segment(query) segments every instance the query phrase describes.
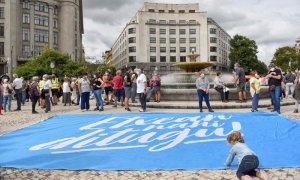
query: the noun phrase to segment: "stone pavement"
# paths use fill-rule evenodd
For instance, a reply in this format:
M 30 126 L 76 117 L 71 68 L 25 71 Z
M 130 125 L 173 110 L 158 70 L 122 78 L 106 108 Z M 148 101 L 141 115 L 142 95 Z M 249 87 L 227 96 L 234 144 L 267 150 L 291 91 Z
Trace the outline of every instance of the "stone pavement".
M 28 180 L 37 180 L 41 179 L 62 180 L 66 179 L 75 180 L 80 179 L 85 180 L 89 179 L 90 180 L 94 179 L 99 180 L 146 180 L 155 179 L 168 180 L 204 180 L 208 179 L 215 180 L 222 180 L 237 179 L 235 175 L 235 170 L 209 170 L 187 171 L 183 170 L 165 171 L 98 171 L 86 170 L 78 171 L 56 170 L 44 170 L 24 169 L 0 168 L 0 180 L 19 180 L 23 179 Z M 65 106 L 59 105 L 53 107 L 52 112 L 46 114 L 39 107 L 40 114 L 36 115 L 32 115 L 30 110 L 31 106 L 27 103 L 20 112 L 9 112 L 2 116 L 0 116 L 0 134 L 6 133 L 14 130 L 32 125 L 57 114 L 68 113 L 82 113 L 77 106 Z M 266 169 L 266 171 L 273 180 L 300 180 L 300 168 L 284 168 L 280 169 Z M 147 112 L 198 112 L 198 109 L 172 109 L 154 108 L 156 109 L 149 108 Z M 292 113 L 294 106 L 291 105 L 282 107 L 282 114 L 294 119 L 300 120 L 300 114 L 296 114 Z M 109 105 L 105 107 L 105 112 L 97 112 L 91 111 L 83 113 L 129 113 L 122 107 L 114 108 Z M 233 106 L 234 102 L 231 102 L 232 109 L 216 109 L 217 112 L 249 112 L 250 108 L 243 109 L 239 109 L 239 105 Z M 168 104 L 180 104 L 184 106 L 187 106 L 191 104 L 195 104 L 198 102 L 161 102 L 161 105 Z M 291 104 L 293 100 L 284 100 L 284 103 Z M 138 107 L 132 107 L 133 112 L 138 112 Z M 91 110 L 94 106 L 95 102 L 91 100 Z M 269 111 L 265 108 L 260 108 L 261 111 Z M 160 103 L 151 102 L 149 105 L 153 104 L 155 105 Z M 13 103 L 12 107 L 16 107 L 15 101 Z

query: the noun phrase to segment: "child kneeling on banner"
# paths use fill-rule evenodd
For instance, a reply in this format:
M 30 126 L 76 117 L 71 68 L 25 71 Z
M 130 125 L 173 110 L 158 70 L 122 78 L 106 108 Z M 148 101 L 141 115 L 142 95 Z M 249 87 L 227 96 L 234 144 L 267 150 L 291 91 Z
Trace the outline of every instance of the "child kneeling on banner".
M 235 154 L 236 155 L 239 163 L 238 164 L 238 169 L 236 174 L 239 179 L 244 180 L 249 180 L 253 179 L 249 176 L 255 176 L 266 180 L 269 179 L 268 176 L 265 171 L 261 170 L 259 171 L 255 171 L 255 170 L 259 165 L 259 160 L 255 153 L 246 145 L 242 136 L 240 132 L 234 132 L 230 134 L 229 134 L 227 138 L 227 141 L 231 147 L 230 153 L 225 163 L 226 166 L 229 166 L 232 162 L 234 158 Z

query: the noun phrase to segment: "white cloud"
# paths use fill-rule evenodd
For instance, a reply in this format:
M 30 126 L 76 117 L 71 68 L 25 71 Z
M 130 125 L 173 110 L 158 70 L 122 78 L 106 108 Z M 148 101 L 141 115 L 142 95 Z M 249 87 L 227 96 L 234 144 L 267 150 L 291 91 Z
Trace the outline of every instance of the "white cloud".
M 263 0 L 240 1 L 240 0 L 179 0 L 150 0 L 150 2 L 167 3 L 199 3 L 199 7 L 201 11 L 206 11 L 210 17 L 211 17 L 232 36 L 236 34 L 244 35 L 251 39 L 255 40 L 258 46 L 259 53 L 258 54 L 259 59 L 267 63 L 271 60 L 276 49 L 283 46 L 293 46 L 297 37 L 300 37 L 300 22 L 298 19 L 300 15 L 299 9 L 300 5 L 300 0 L 287 0 L 283 1 Z M 101 59 L 101 54 L 106 50 L 110 49 L 116 39 L 126 24 L 143 5 L 143 1 L 139 0 L 87 0 L 82 2 L 84 3 L 84 24 L 85 32 L 83 41 L 86 51 L 86 56 L 96 56 Z

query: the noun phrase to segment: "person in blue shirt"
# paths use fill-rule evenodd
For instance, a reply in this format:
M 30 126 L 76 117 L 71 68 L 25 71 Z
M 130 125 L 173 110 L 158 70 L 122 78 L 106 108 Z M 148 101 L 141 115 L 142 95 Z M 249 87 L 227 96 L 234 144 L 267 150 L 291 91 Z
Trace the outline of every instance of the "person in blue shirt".
M 266 180 L 270 180 L 266 172 L 262 170 L 258 171 L 254 170 L 258 168 L 259 164 L 259 160 L 257 156 L 254 151 L 253 151 L 246 145 L 242 136 L 240 132 L 236 131 L 228 135 L 227 140 L 227 141 L 231 147 L 230 153 L 225 163 L 225 166 L 230 166 L 235 156 L 237 156 L 238 162 L 238 166 L 239 166 L 236 174 L 239 179 L 244 180 L 252 180 L 251 176 L 255 176 Z

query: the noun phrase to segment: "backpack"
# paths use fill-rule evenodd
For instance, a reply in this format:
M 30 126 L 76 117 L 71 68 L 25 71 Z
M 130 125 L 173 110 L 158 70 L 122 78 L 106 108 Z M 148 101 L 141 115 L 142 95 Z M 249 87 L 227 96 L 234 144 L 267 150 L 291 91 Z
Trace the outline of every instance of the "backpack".
M 28 92 L 30 97 L 36 97 L 40 96 L 37 94 L 37 90 L 34 90 L 34 87 L 37 88 L 37 84 L 36 86 L 33 86 L 33 84 L 30 84 L 29 91 Z

